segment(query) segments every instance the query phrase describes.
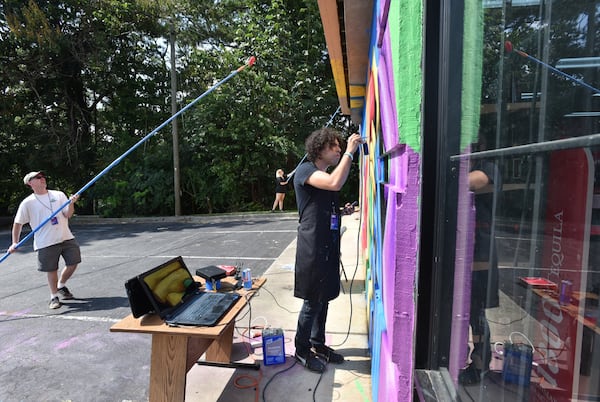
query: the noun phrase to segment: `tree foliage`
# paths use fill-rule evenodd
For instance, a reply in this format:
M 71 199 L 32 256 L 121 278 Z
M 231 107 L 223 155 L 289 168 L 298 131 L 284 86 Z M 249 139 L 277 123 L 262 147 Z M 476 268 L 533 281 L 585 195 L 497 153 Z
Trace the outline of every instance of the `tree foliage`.
M 270 208 L 274 194 L 274 173 L 278 167 L 290 172 L 302 157 L 304 137 L 314 129 L 325 124 L 338 106 L 316 1 L 206 1 L 94 0 L 38 1 L 6 0 L 0 6 L 0 165 L 5 172 L 0 189 L 0 215 L 11 215 L 27 191 L 20 179 L 27 171 L 41 169 L 49 174 L 51 187 L 74 193 L 171 116 L 171 80 L 168 35 L 176 35 L 177 100 L 180 109 L 244 63 L 249 56 L 255 55 L 258 62 L 209 94 L 177 119 L 180 131 L 180 170 L 183 214 Z M 94 213 L 109 216 L 173 214 L 173 183 L 172 140 L 168 125 L 132 152 L 83 194 L 78 213 Z

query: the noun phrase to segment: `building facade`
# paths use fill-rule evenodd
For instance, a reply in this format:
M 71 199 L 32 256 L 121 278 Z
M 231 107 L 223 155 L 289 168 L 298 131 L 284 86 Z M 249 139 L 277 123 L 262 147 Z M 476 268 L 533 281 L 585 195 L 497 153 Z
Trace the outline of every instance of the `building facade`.
M 318 0 L 342 114 L 351 116 L 368 144 L 361 156 L 361 247 L 368 275 L 369 327 L 374 401 L 446 400 L 509 401 L 592 401 L 600 399 L 600 341 L 598 298 L 600 290 L 600 189 L 595 168 L 600 157 L 600 36 L 599 32 L 600 2 L 591 0 L 437 0 Z

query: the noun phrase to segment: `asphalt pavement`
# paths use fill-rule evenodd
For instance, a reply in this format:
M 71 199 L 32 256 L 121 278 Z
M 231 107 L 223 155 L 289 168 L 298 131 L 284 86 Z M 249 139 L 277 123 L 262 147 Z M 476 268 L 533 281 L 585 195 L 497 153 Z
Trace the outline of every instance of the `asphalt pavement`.
M 48 310 L 49 293 L 45 275 L 37 271 L 31 242 L 0 264 L 2 276 L 0 292 L 0 401 L 147 401 L 148 395 L 151 335 L 109 332 L 110 327 L 131 312 L 124 288 L 126 280 L 175 256 L 182 256 L 191 271 L 206 265 L 241 265 L 251 269 L 253 276 L 267 277 L 266 286 L 252 299 L 251 308 L 241 314 L 235 330 L 233 360 L 263 362 L 258 340 L 249 336 L 248 327 L 280 328 L 285 332 L 286 362 L 278 365 L 262 366 L 260 371 L 202 366 L 194 366 L 188 374 L 186 401 L 348 401 L 370 401 L 370 380 L 363 273 L 358 264 L 356 241 L 359 223 L 356 214 L 344 217 L 342 224 L 348 228 L 342 243 L 343 266 L 348 280 L 341 276 L 345 292 L 331 304 L 327 331 L 330 343 L 348 358 L 345 364 L 333 367 L 331 363 L 323 375 L 312 373 L 296 364 L 293 358 L 293 336 L 300 300 L 293 298 L 293 272 L 297 219 L 297 213 L 262 214 L 134 219 L 100 219 L 91 217 L 74 217 L 70 226 L 81 246 L 83 262 L 67 285 L 76 298 L 68 301 L 58 310 Z M 10 230 L 5 227 L 0 232 L 0 246 L 10 244 Z

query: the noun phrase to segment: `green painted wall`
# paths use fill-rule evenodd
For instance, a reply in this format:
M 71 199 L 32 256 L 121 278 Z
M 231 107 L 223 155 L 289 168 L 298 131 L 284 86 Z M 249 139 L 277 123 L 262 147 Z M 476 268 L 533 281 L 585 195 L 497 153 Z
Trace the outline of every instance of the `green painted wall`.
M 393 54 L 394 81 L 398 116 L 399 142 L 404 143 L 411 147 L 413 151 L 421 154 L 421 119 L 423 75 L 422 62 L 423 26 L 423 6 L 421 1 L 409 0 L 400 1 L 391 1 L 388 20 Z
M 465 0 L 465 10 L 463 40 L 463 58 L 462 97 L 461 138 L 461 151 L 465 151 L 468 145 L 476 141 L 479 129 L 482 77 L 483 27 L 483 10 L 481 1 L 477 0 Z

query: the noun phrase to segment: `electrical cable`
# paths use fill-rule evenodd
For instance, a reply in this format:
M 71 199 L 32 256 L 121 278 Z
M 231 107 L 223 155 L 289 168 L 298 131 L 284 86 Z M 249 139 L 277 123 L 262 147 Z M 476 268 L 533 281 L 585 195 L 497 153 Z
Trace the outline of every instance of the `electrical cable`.
M 279 304 L 279 303 L 277 300 L 277 299 L 274 294 L 270 291 L 268 289 L 264 284 L 261 288 L 261 290 L 264 290 L 271 295 L 276 304 L 282 309 L 292 314 L 296 314 L 300 312 L 298 311 L 292 311 L 286 308 Z
M 277 372 L 270 378 L 264 386 L 263 388 L 262 395 L 262 401 L 265 402 L 265 394 L 268 387 L 275 377 L 285 372 L 286 372 L 292 368 L 297 364 L 297 361 L 294 357 L 294 362 L 291 366 Z M 285 357 L 293 358 L 290 354 Z
M 271 326 L 269 326 L 267 318 L 263 316 L 257 316 L 259 317 L 255 317 L 253 321 L 258 319 L 262 319 L 264 321 L 264 325 L 260 328 L 269 328 Z M 252 321 L 250 324 L 252 329 L 255 329 L 260 327 L 257 326 L 252 324 Z
M 320 375 L 318 380 L 313 390 L 313 402 L 316 402 L 316 393 L 319 385 L 323 377 L 324 373 L 323 371 Z
M 529 314 L 524 314 L 523 316 L 514 320 L 510 321 L 507 323 L 496 321 L 489 319 L 488 318 L 488 322 L 498 325 L 511 325 L 515 323 L 523 320 L 529 316 Z
M 258 378 L 245 374 L 239 376 L 235 378 L 234 383 L 235 386 L 240 389 L 255 388 L 255 402 L 258 402 L 259 398 L 260 381 L 262 380 L 263 374 L 262 370 L 260 370 Z M 253 329 L 251 311 L 250 301 L 248 300 L 249 312 L 237 321 L 239 321 L 248 315 L 248 327 L 243 330 L 249 332 Z M 275 376 L 288 370 L 297 363 L 295 360 L 293 365 L 277 373 L 267 381 L 263 388 L 262 395 L 263 402 L 264 401 L 266 389 Z M 267 318 L 260 316 L 253 319 L 263 319 L 265 322 L 265 329 L 268 325 Z M 255 354 L 255 350 L 249 350 L 246 344 L 248 355 Z M 245 338 L 251 340 L 252 338 L 242 333 L 240 335 Z M 272 295 L 277 304 L 279 305 L 273 294 L 269 291 L 266 291 Z M 245 384 L 240 383 L 244 380 L 248 380 L 249 382 Z M 264 357 L 264 350 L 263 355 Z
M 532 348 L 532 353 L 535 353 L 536 350 L 533 344 L 529 338 L 523 333 L 518 331 L 514 331 L 509 334 L 509 341 L 514 344 L 513 340 L 512 339 L 513 334 L 517 334 L 524 338 L 530 345 Z
M 248 374 L 243 374 L 236 377 L 233 382 L 235 387 L 239 389 L 243 389 L 254 388 L 255 392 L 255 397 L 254 401 L 259 402 L 259 394 L 260 396 L 259 388 L 260 382 L 263 376 L 262 370 L 259 370 L 259 374 L 257 378 Z M 248 380 L 249 382 L 244 384 L 243 385 L 242 380 Z
M 355 267 L 350 284 L 349 290 L 350 310 L 348 328 L 344 340 L 340 343 L 332 346 L 339 346 L 344 344 L 348 340 L 350 332 L 353 313 L 352 302 L 352 289 L 359 265 L 359 256 L 360 238 L 357 236 L 356 250 L 357 248 Z M 265 395 L 267 388 L 274 379 L 279 375 L 289 370 L 297 364 L 297 361 L 294 357 L 294 362 L 291 366 L 277 372 L 271 377 L 263 387 L 262 398 L 263 402 L 265 402 Z M 297 312 L 293 312 L 286 308 L 280 305 L 273 293 L 264 286 L 260 289 L 263 289 L 272 296 L 276 304 L 282 309 L 290 313 L 299 313 Z M 313 402 L 316 402 L 316 392 L 322 380 L 324 373 L 321 373 L 317 382 L 313 390 Z M 332 116 L 326 126 L 330 124 L 338 110 L 339 112 L 340 106 Z M 359 231 L 362 224 L 362 212 L 359 216 Z M 288 179 L 291 177 L 297 168 L 297 167 L 288 175 Z M 300 162 L 298 166 L 303 162 L 306 157 L 306 154 Z M 360 152 L 363 153 L 363 148 L 360 146 Z M 293 358 L 293 356 L 287 355 L 288 358 Z M 254 377 L 247 376 L 247 378 L 252 378 Z M 248 329 L 250 331 L 250 325 Z
M 349 295 L 349 301 L 350 311 L 348 324 L 348 328 L 344 339 L 340 343 L 331 345 L 337 347 L 343 345 L 349 339 L 349 335 L 351 330 L 351 326 L 353 314 L 352 293 L 352 288 L 355 280 L 359 265 L 360 237 L 361 236 L 357 236 L 356 243 L 356 257 L 355 268 L 351 280 L 348 293 Z M 317 383 L 313 392 L 313 402 L 316 402 L 316 391 L 321 380 L 324 373 L 322 373 Z M 359 215 L 359 229 L 359 234 L 363 223 L 362 220 L 362 208 Z M 359 188 L 362 189 L 362 173 L 359 177 L 360 181 Z M 364 151 L 364 147 L 359 147 L 361 156 L 363 156 Z M 359 193 L 359 200 L 361 197 Z
M 255 290 L 251 290 L 246 294 L 244 296 L 247 301 L 246 305 L 247 307 L 247 311 L 241 316 L 237 317 L 235 321 L 236 323 L 241 321 L 245 319 L 246 316 L 248 316 L 248 328 L 247 326 L 248 330 L 250 325 L 252 315 L 250 297 L 247 297 L 251 294 L 253 295 L 257 293 Z
M 259 396 L 260 394 L 259 389 L 260 381 L 262 380 L 263 374 L 262 370 L 259 370 L 259 374 L 257 378 L 248 374 L 243 374 L 236 376 L 233 382 L 234 386 L 239 389 L 243 389 L 254 388 L 255 392 L 255 396 L 254 401 L 259 402 Z M 246 294 L 245 296 L 247 300 L 248 312 L 242 317 L 235 322 L 240 321 L 247 315 L 248 317 L 248 327 L 244 330 L 250 332 L 252 319 L 252 314 L 251 301 L 250 294 Z M 248 342 L 243 342 L 249 357 L 254 354 L 252 349 L 248 347 Z M 236 330 L 240 336 L 247 339 L 251 339 L 251 338 L 239 332 L 237 325 Z M 264 317 L 258 317 L 266 320 Z M 248 382 L 244 383 L 242 382 L 247 380 Z
M 341 342 L 337 344 L 331 345 L 337 347 L 341 346 L 348 340 L 351 329 L 351 326 L 353 314 L 352 293 L 353 284 L 356 277 L 359 265 L 360 237 L 361 236 L 357 236 L 356 243 L 356 259 L 354 271 L 351 279 L 348 293 L 349 295 L 349 299 L 350 313 L 349 317 L 348 328 L 345 337 Z M 359 234 L 362 226 L 362 208 L 359 215 Z M 359 188 L 362 189 L 362 175 L 360 175 L 360 181 Z M 359 146 L 361 157 L 363 152 L 363 148 Z M 359 199 L 361 198 L 359 193 Z

